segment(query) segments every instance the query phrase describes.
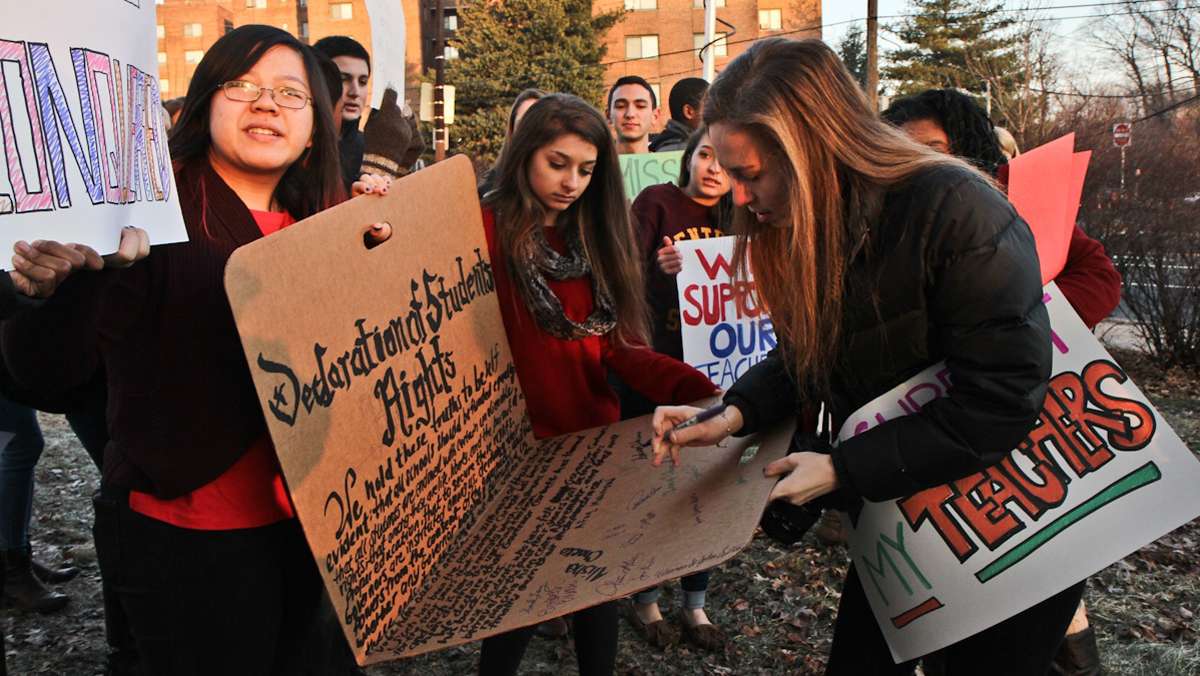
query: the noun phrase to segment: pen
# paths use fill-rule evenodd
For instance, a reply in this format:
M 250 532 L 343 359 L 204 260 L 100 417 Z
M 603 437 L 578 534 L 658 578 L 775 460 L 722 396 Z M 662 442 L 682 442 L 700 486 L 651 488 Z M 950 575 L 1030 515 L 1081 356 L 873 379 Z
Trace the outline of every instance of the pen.
M 678 431 L 700 424 L 721 415 L 726 410 L 727 406 L 724 402 L 712 407 L 705 409 L 693 416 L 681 422 L 673 427 L 666 435 L 667 439 L 671 439 L 673 434 Z

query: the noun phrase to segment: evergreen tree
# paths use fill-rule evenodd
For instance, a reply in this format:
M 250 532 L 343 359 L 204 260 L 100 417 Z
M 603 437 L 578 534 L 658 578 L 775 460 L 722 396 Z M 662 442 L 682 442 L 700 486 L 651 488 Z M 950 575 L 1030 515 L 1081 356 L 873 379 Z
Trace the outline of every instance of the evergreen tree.
M 867 78 L 867 65 L 866 48 L 863 27 L 854 23 L 845 33 L 837 46 L 837 52 L 849 71 L 860 84 L 865 87 Z
M 1010 29 L 1015 22 L 1004 13 L 1001 2 L 994 0 L 910 0 L 909 10 L 911 15 L 888 29 L 902 39 L 905 46 L 889 54 L 890 63 L 883 68 L 883 77 L 891 81 L 899 94 L 905 95 L 931 88 L 958 88 L 981 96 L 989 79 L 993 84 L 1008 83 L 1017 79 L 1019 70 Z
M 509 109 L 514 98 L 523 89 L 534 87 L 550 92 L 573 93 L 592 103 L 599 103 L 603 90 L 604 68 L 600 64 L 606 52 L 602 37 L 621 17 L 621 12 L 593 14 L 593 0 L 461 0 L 457 5 L 460 23 L 453 43 L 460 57 L 446 64 L 446 83 L 456 87 L 455 122 L 450 131 L 457 143 L 457 150 L 466 153 L 478 162 L 487 163 L 493 161 L 503 142 Z

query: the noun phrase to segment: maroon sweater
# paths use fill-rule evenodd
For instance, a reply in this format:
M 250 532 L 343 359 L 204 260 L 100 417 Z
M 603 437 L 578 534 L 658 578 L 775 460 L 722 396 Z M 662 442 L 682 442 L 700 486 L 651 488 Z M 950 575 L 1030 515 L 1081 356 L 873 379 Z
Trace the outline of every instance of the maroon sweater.
M 5 321 L 0 336 L 5 363 L 16 382 L 51 399 L 88 381 L 102 362 L 108 373 L 108 425 L 110 440 L 105 452 L 103 481 L 168 499 L 183 495 L 215 479 L 238 460 L 254 441 L 268 434 L 223 285 L 225 263 L 235 248 L 263 237 L 248 208 L 205 161 L 177 169 L 176 179 L 189 242 L 154 247 L 148 257 L 130 268 L 74 275 L 42 307 Z
M 677 284 L 674 276 L 663 273 L 657 263 L 657 250 L 663 246 L 662 239 L 666 236 L 675 242 L 724 236 L 716 222 L 715 209 L 698 204 L 674 184 L 662 184 L 649 187 L 642 191 L 634 201 L 632 209 L 646 266 L 645 270 L 648 298 L 652 313 L 652 343 L 655 351 L 682 360 L 682 351 Z

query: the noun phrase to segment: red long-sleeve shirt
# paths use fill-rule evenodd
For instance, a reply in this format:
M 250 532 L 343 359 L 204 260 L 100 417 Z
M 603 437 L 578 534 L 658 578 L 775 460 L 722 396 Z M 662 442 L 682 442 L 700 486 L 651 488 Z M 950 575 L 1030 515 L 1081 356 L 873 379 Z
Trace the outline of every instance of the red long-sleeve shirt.
M 707 377 L 692 367 L 644 347 L 621 347 L 608 336 L 593 336 L 576 340 L 559 339 L 542 330 L 528 309 L 511 277 L 495 231 L 495 219 L 491 209 L 484 208 L 483 219 L 498 298 L 519 381 L 524 392 L 535 436 L 549 437 L 616 422 L 620 417 L 619 403 L 606 378 L 606 369 L 610 369 L 631 387 L 656 403 L 689 403 L 717 392 Z M 546 280 L 569 318 L 580 323 L 591 314 L 593 307 L 591 278 L 585 277 L 562 281 Z M 557 250 L 564 251 L 564 243 L 556 231 L 547 229 L 547 241 Z

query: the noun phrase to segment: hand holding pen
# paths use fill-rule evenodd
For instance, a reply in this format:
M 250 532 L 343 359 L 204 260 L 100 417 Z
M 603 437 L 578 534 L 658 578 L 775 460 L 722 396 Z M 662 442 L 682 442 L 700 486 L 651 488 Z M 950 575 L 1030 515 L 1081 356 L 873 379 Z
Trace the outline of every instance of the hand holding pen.
M 673 464 L 678 465 L 680 460 L 680 450 L 686 446 L 713 446 L 740 429 L 743 423 L 741 412 L 737 407 L 721 404 L 705 409 L 689 406 L 667 406 L 656 408 L 653 418 L 655 437 L 653 441 L 653 465 L 660 466 L 665 456 L 670 455 Z

